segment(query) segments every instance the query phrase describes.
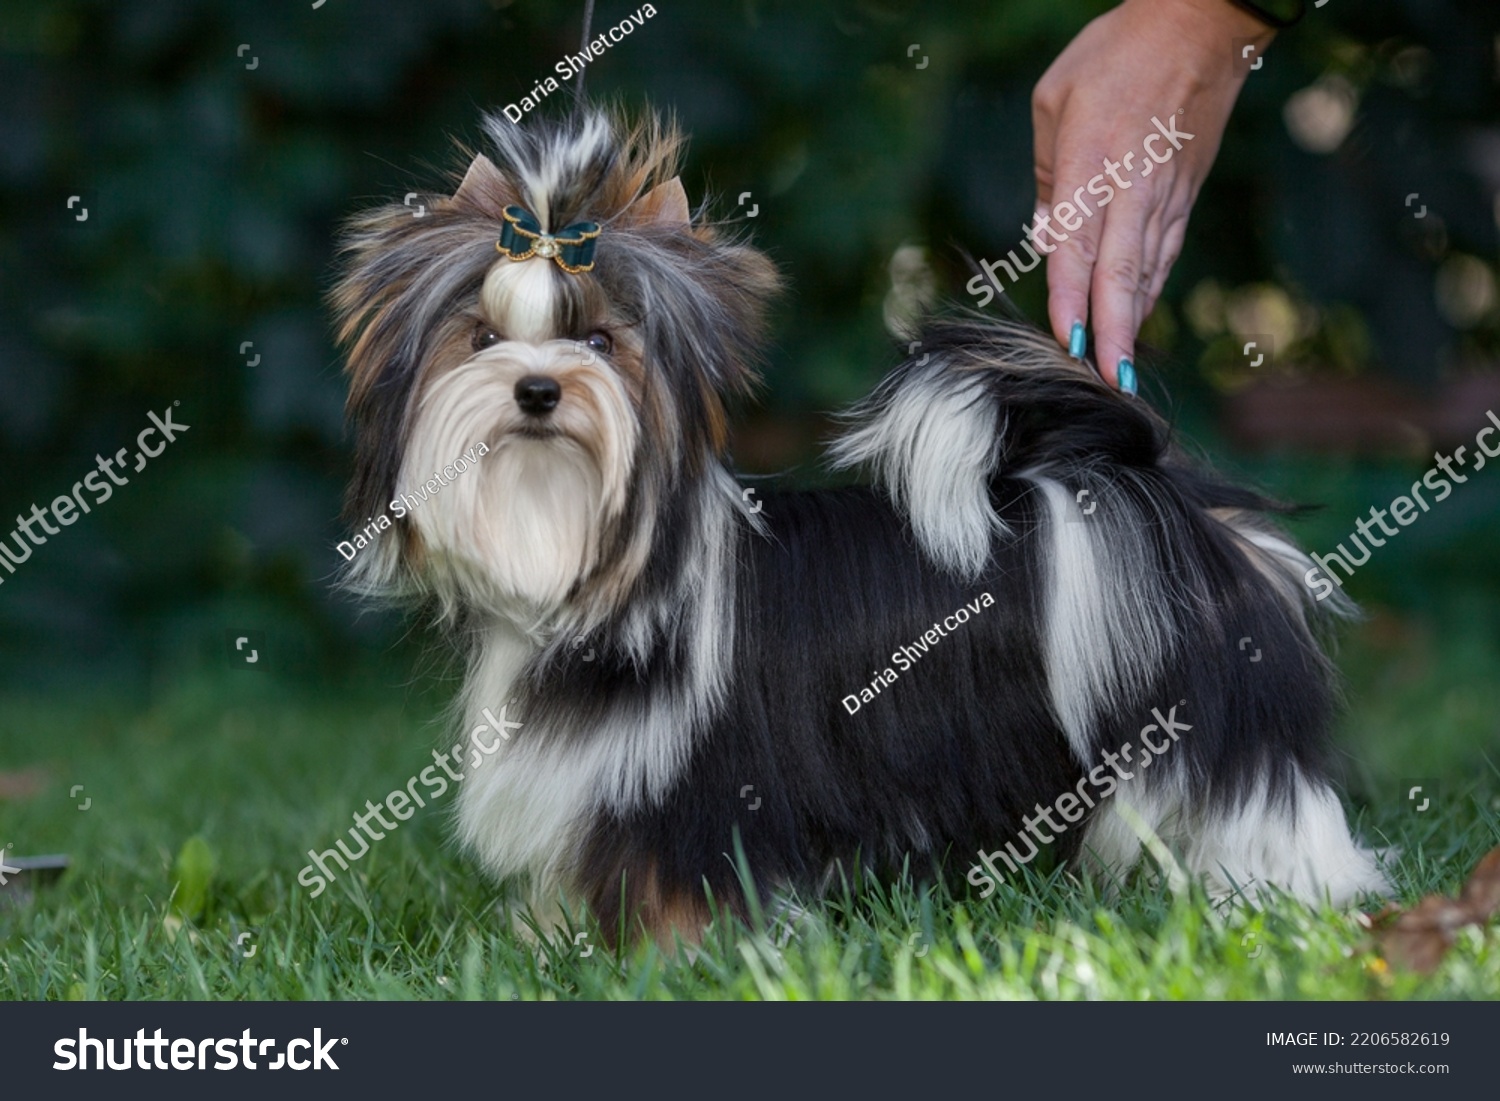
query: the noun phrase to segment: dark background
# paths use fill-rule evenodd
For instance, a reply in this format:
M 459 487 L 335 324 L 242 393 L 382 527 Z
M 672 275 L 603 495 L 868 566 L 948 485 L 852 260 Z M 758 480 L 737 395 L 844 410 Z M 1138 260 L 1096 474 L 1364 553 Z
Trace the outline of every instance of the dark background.
M 339 366 L 324 305 L 337 223 L 365 204 L 437 186 L 457 138 L 476 141 L 479 111 L 516 101 L 578 45 L 582 2 L 481 0 L 127 3 L 6 0 L 0 21 L 0 536 L 35 502 L 45 507 L 173 403 L 190 431 L 93 513 L 64 529 L 0 584 L 0 680 L 36 687 L 88 682 L 140 687 L 226 663 L 226 632 L 260 631 L 273 668 L 323 679 L 402 656 L 425 633 L 390 613 L 363 613 L 333 590 L 340 497 L 350 466 Z M 1247 86 L 1194 215 L 1184 256 L 1144 334 L 1143 385 L 1217 461 L 1279 494 L 1328 505 L 1297 534 L 1323 551 L 1430 465 L 1433 448 L 1466 441 L 1500 403 L 1496 274 L 1500 181 L 1500 21 L 1491 2 L 1332 0 L 1281 37 Z M 588 67 L 589 94 L 674 110 L 694 139 L 684 180 L 695 201 L 711 188 L 725 217 L 742 217 L 787 273 L 761 409 L 747 411 L 736 452 L 746 470 L 810 476 L 826 412 L 867 392 L 898 355 L 885 318 L 925 285 L 962 298 L 963 251 L 992 258 L 1015 246 L 1033 202 L 1029 97 L 1038 76 L 1102 4 L 1075 0 L 706 4 L 662 0 L 654 17 Z M 1479 474 L 1392 543 L 1349 586 L 1396 638 L 1477 629 L 1492 644 L 1500 596 L 1494 549 L 1500 474 Z M 1011 296 L 1032 318 L 1044 318 L 1041 270 L 1024 277 Z M 1252 370 L 1239 350 L 1248 334 L 1274 336 L 1272 359 Z M 635 12 L 634 0 L 602 0 L 594 34 Z

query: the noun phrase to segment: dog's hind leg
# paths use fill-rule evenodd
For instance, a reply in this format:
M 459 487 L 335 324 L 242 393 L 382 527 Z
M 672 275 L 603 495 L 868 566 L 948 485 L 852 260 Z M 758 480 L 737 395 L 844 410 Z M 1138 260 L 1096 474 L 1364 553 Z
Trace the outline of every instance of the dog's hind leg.
M 1308 904 L 1352 905 L 1362 894 L 1389 895 L 1391 888 L 1375 853 L 1360 846 L 1351 834 L 1340 801 L 1328 782 L 1298 774 L 1289 789 L 1271 795 L 1264 785 L 1234 805 L 1191 807 L 1172 786 L 1125 783 L 1090 822 L 1083 848 L 1084 866 L 1120 879 L 1138 863 L 1145 843 L 1141 832 L 1159 839 L 1188 875 L 1203 882 L 1212 898 L 1237 897 L 1258 905 L 1280 890 Z M 1120 802 L 1130 808 L 1122 814 Z
M 1291 791 L 1272 796 L 1262 787 L 1237 807 L 1202 812 L 1179 840 L 1188 871 L 1205 878 L 1212 894 L 1225 895 L 1239 890 L 1256 902 L 1272 887 L 1312 905 L 1327 901 L 1338 907 L 1353 904 L 1362 893 L 1389 894 L 1391 888 L 1374 854 L 1359 845 L 1352 836 L 1340 801 L 1328 782 L 1298 774 Z

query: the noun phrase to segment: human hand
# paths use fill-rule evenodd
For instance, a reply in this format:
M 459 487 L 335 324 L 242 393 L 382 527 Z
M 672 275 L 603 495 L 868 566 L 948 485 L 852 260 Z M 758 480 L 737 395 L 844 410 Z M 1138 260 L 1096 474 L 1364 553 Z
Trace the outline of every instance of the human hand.
M 1037 85 L 1032 96 L 1038 217 L 1032 240 L 1050 254 L 1047 267 L 1049 321 L 1057 339 L 1081 358 L 1085 328 L 1092 317 L 1097 362 L 1105 379 L 1132 393 L 1135 389 L 1134 342 L 1142 321 L 1150 313 L 1180 252 L 1191 207 L 1215 157 L 1227 120 L 1249 69 L 1234 58 L 1234 39 L 1254 39 L 1257 57 L 1274 36 L 1272 28 L 1225 0 L 1129 0 L 1087 25 L 1054 61 Z M 1054 218 L 1069 232 L 1048 228 Z M 1045 247 L 1048 231 L 1058 243 Z

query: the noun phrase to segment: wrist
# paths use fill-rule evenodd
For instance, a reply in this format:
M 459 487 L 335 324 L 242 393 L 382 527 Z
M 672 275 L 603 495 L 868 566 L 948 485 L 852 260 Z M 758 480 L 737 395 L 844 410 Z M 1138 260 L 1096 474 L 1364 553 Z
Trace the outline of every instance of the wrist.
M 1184 33 L 1211 49 L 1217 49 L 1221 44 L 1227 52 L 1234 39 L 1254 39 L 1263 47 L 1275 37 L 1277 29 L 1231 0 L 1125 0 L 1126 5 L 1154 9 L 1158 17 L 1164 15 L 1176 23 Z
M 1245 11 L 1265 26 L 1275 29 L 1285 29 L 1299 22 L 1306 13 L 1306 0 L 1227 0 L 1227 2 Z M 1327 0 L 1319 0 L 1320 4 Z

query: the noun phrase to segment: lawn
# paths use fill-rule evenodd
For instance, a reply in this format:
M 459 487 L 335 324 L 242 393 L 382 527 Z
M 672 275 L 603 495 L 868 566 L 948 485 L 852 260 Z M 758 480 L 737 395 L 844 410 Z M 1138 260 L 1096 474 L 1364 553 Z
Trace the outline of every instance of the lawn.
M 317 897 L 296 881 L 310 848 L 328 849 L 365 804 L 401 786 L 429 760 L 450 681 L 396 655 L 382 671 L 332 689 L 296 677 L 205 667 L 132 691 L 12 690 L 0 697 L 0 772 L 43 765 L 49 782 L 33 797 L 0 802 L 0 842 L 14 855 L 67 852 L 73 868 L 28 901 L 0 891 L 0 999 L 891 999 L 1263 999 L 1500 998 L 1495 929 L 1465 931 L 1435 973 L 1421 977 L 1387 965 L 1353 915 L 1292 905 L 1217 911 L 1197 892 L 1174 896 L 1158 879 L 1140 875 L 1122 886 L 1081 883 L 1062 872 L 1012 882 L 985 900 L 907 884 L 854 884 L 815 904 L 791 929 L 716 923 L 701 953 L 672 959 L 647 946 L 615 957 L 583 919 L 575 936 L 538 947 L 512 934 L 497 891 L 453 848 L 444 804 L 420 810 Z M 1500 841 L 1500 622 L 1484 571 L 1494 518 L 1465 533 L 1465 550 L 1436 532 L 1401 563 L 1372 564 L 1363 596 L 1371 614 L 1348 631 L 1338 659 L 1350 685 L 1338 742 L 1349 805 L 1364 837 L 1402 852 L 1393 870 L 1402 903 L 1456 890 L 1481 856 Z M 1313 498 L 1344 490 L 1351 500 L 1385 500 L 1379 470 L 1356 479 L 1264 469 L 1261 474 Z M 1354 504 L 1298 527 L 1310 546 L 1346 527 Z M 1409 788 L 1436 781 L 1435 799 L 1419 814 Z M 1401 600 L 1408 581 L 1422 599 Z

